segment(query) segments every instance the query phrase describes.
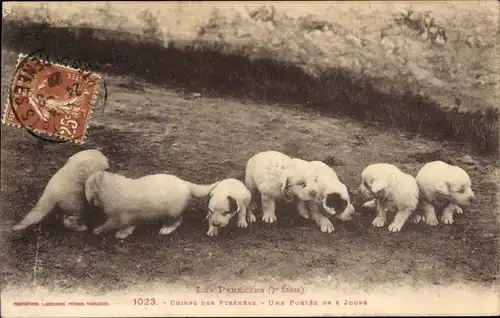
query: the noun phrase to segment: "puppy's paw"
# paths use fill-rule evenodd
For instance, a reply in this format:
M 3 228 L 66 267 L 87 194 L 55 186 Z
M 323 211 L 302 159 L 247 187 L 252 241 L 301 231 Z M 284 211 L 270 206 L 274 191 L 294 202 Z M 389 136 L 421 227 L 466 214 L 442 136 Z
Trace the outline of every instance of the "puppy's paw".
M 303 218 L 305 219 L 309 219 L 310 218 L 309 214 L 304 213 L 299 211 L 299 215 Z
M 277 221 L 277 219 L 275 215 L 274 214 L 270 215 L 268 214 L 264 214 L 262 218 L 262 221 L 266 223 L 272 223 L 276 221 Z
M 375 200 L 371 200 L 369 201 L 368 201 L 363 204 L 363 208 L 368 209 L 375 209 L 376 207 L 376 202 Z
M 248 213 L 247 218 L 247 219 L 249 223 L 253 223 L 256 222 L 256 218 L 254 214 L 252 213 Z
M 338 219 L 344 222 L 346 222 L 352 220 L 352 216 L 346 216 L 344 217 L 338 217 Z
M 463 214 L 463 212 L 462 208 L 458 207 L 460 206 L 455 206 L 454 211 L 452 212 L 459 214 Z
M 334 231 L 334 227 L 332 223 L 327 219 L 323 219 L 320 224 L 321 232 L 328 233 L 332 233 Z
M 210 237 L 213 237 L 217 235 L 219 230 L 217 227 L 210 226 L 209 229 L 206 234 Z
M 119 239 L 123 239 L 122 240 L 126 238 L 132 234 L 132 232 L 127 229 L 122 229 L 124 230 L 120 230 L 115 233 L 115 238 Z
M 162 227 L 159 231 L 158 233 L 161 235 L 168 235 L 174 231 L 175 231 L 176 227 L 172 227 L 171 226 L 167 227 Z
M 441 222 L 444 224 L 446 224 L 450 225 L 454 223 L 453 217 L 452 214 L 446 214 L 444 212 L 441 218 Z
M 237 227 L 242 228 L 246 228 L 248 227 L 248 223 L 244 220 L 239 220 L 237 223 Z
M 402 224 L 395 224 L 394 222 L 390 224 L 388 228 L 390 232 L 400 232 L 402 228 Z
M 309 219 L 310 218 L 309 213 L 307 210 L 302 209 L 298 209 L 299 213 L 299 215 L 305 219 Z
M 426 225 L 427 224 L 431 226 L 437 226 L 439 224 L 439 220 L 438 222 L 437 218 L 433 217 L 434 218 L 425 218 Z
M 421 215 L 415 215 L 411 217 L 410 216 L 410 220 L 413 224 L 417 224 L 421 222 L 422 220 L 423 222 L 423 216 Z
M 354 213 L 350 214 L 341 214 L 336 216 L 338 219 L 344 222 L 352 220 Z
M 77 232 L 82 232 L 87 230 L 87 226 L 83 224 L 83 225 L 78 224 L 79 218 L 80 217 L 70 216 L 64 216 L 63 223 L 64 227 L 70 230 Z
M 102 231 L 101 230 L 100 228 L 96 228 L 92 231 L 93 235 L 100 235 Z
M 383 227 L 385 223 L 385 219 L 378 217 L 377 217 L 372 221 L 372 225 L 376 227 Z

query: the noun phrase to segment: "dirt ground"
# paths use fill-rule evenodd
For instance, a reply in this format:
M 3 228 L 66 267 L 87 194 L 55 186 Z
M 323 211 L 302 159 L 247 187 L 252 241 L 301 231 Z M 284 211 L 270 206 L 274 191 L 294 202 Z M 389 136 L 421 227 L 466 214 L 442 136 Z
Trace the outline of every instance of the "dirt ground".
M 246 281 L 271 277 L 275 279 L 296 279 L 306 283 L 317 277 L 327 277 L 330 285 L 344 281 L 361 288 L 390 281 L 397 285 L 421 286 L 468 282 L 491 286 L 498 283 L 498 232 L 497 179 L 494 159 L 476 156 L 462 145 L 430 141 L 414 135 L 379 128 L 376 123 L 362 123 L 344 118 L 327 118 L 298 106 L 294 108 L 277 105 L 261 105 L 243 100 L 216 99 L 209 96 L 194 97 L 191 93 L 181 93 L 172 88 L 158 87 L 135 78 L 116 77 L 104 74 L 108 89 L 108 99 L 104 109 L 100 106 L 96 108 L 89 132 L 87 144 L 83 146 L 67 143 L 44 143 L 20 129 L 1 125 L 1 226 L 3 240 L 2 285 L 25 283 L 32 284 L 35 255 L 38 259 L 36 284 L 57 291 L 71 292 L 82 287 L 97 293 L 128 287 L 141 283 L 196 284 L 225 281 L 229 275 L 233 280 Z M 364 212 L 345 224 L 333 219 L 335 230 L 332 234 L 321 233 L 315 224 L 299 218 L 292 206 L 278 206 L 278 223 L 270 225 L 258 221 L 245 230 L 229 225 L 215 238 L 206 237 L 204 200 L 199 200 L 190 205 L 184 224 L 169 236 L 158 236 L 159 224 L 144 225 L 122 243 L 110 234 L 104 238 L 92 236 L 90 232 L 76 233 L 64 230 L 54 215 L 22 236 L 14 236 L 8 228 L 23 217 L 35 203 L 49 179 L 74 152 L 93 147 L 100 149 L 109 157 L 113 171 L 132 177 L 167 171 L 192 181 L 207 183 L 226 177 L 242 178 L 246 161 L 258 151 L 273 149 L 306 159 L 327 160 L 349 188 L 358 186 L 362 169 L 372 162 L 390 162 L 415 175 L 424 162 L 443 158 L 461 165 L 471 174 L 478 201 L 450 226 L 407 225 L 401 233 L 389 233 L 387 228 L 375 229 L 370 225 L 373 216 Z M 2 76 L 2 94 L 7 91 L 9 78 Z M 4 53 L 8 63 L 14 63 L 15 55 Z M 362 198 L 354 197 L 355 207 L 360 208 Z

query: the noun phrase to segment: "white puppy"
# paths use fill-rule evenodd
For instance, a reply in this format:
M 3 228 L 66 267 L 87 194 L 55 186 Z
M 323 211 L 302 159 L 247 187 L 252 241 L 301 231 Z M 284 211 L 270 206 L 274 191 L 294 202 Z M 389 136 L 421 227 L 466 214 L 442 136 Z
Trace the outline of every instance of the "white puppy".
M 362 183 L 360 186 L 361 193 L 366 196 L 374 196 L 374 199 L 365 203 L 362 207 L 369 208 L 376 208 L 377 212 L 377 216 L 372 223 L 375 227 L 380 227 L 384 226 L 387 216 L 387 212 L 396 212 L 393 222 L 387 228 L 392 232 L 399 232 L 410 216 L 417 208 L 419 196 L 419 190 L 418 185 L 414 177 L 405 173 L 392 164 L 379 163 L 373 164 L 365 168 L 362 173 Z
M 208 236 L 217 236 L 219 229 L 226 226 L 234 215 L 238 214 L 238 219 L 237 226 L 241 228 L 246 228 L 248 225 L 246 220 L 247 214 L 247 209 L 251 201 L 251 193 L 242 182 L 236 179 L 231 178 L 223 180 L 211 191 L 208 206 L 208 211 L 207 218 L 209 222 Z
M 306 202 L 315 199 L 319 191 L 317 181 L 317 177 L 313 168 L 308 162 L 298 159 L 293 159 L 283 153 L 275 151 L 265 151 L 257 154 L 250 158 L 247 163 L 245 177 L 245 184 L 252 194 L 253 201 L 259 193 L 261 198 L 263 214 L 262 220 L 267 223 L 274 223 L 277 219 L 275 213 L 275 201 L 278 199 L 284 199 L 289 202 L 293 201 L 296 198 Z M 254 220 L 255 217 L 252 211 L 251 205 L 248 212 L 249 220 Z
M 437 209 L 442 210 L 441 221 L 445 224 L 451 224 L 454 222 L 453 217 L 453 213 L 461 214 L 462 210 L 459 205 L 466 206 L 470 205 L 475 197 L 474 193 L 471 187 L 471 180 L 468 174 L 462 168 L 439 161 L 434 161 L 424 165 L 420 170 L 416 177 L 420 190 L 420 195 L 419 212 L 423 213 L 424 219 L 427 224 L 434 226 L 438 224 L 438 220 L 436 214 Z
M 173 175 L 165 174 L 157 174 L 145 176 L 137 179 L 132 179 L 112 172 L 98 172 L 90 176 L 85 185 L 85 194 L 87 199 L 92 205 L 102 208 L 107 217 L 104 224 L 94 229 L 93 233 L 97 235 L 109 230 L 120 229 L 114 237 L 123 239 L 134 233 L 136 221 L 155 220 L 169 218 L 174 220 L 173 224 L 164 226 L 160 229 L 159 234 L 168 235 L 180 226 L 182 222 L 182 215 L 192 197 L 206 197 L 218 183 L 214 183 L 210 185 L 198 185 L 181 179 Z
M 350 196 L 347 188 L 339 179 L 334 170 L 324 163 L 320 161 L 312 161 L 308 163 L 312 165 L 318 178 L 319 193 L 316 199 L 306 202 L 298 199 L 298 210 L 300 215 L 307 219 L 312 218 L 320 227 L 322 232 L 330 233 L 334 231 L 334 227 L 328 217 L 321 213 L 319 209 L 320 205 L 329 215 L 334 215 L 342 221 L 350 220 L 355 212 L 354 208 L 350 201 Z
M 98 150 L 91 149 L 78 152 L 70 157 L 67 161 L 50 179 L 37 203 L 21 222 L 14 226 L 13 230 L 21 230 L 39 222 L 57 206 L 64 212 L 64 219 L 63 223 L 66 228 L 76 231 L 85 231 L 88 226 L 79 224 L 85 210 L 85 198 L 84 189 L 87 178 L 93 173 L 109 169 L 109 163 L 107 158 Z

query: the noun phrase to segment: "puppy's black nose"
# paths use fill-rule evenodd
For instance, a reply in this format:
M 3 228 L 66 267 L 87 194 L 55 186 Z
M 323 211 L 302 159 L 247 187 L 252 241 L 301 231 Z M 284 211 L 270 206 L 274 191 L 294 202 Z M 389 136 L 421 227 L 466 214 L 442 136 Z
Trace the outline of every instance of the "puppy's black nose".
M 311 197 L 316 197 L 318 193 L 317 191 L 313 190 L 312 189 L 309 193 Z
M 220 225 L 221 224 L 217 221 L 212 221 L 211 224 L 216 227 L 219 227 Z

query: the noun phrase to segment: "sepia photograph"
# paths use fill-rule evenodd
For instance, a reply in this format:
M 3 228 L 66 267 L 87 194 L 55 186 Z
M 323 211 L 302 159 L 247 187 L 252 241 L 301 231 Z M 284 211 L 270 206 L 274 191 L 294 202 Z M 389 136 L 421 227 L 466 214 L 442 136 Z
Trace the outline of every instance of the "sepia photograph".
M 0 195 L 1 317 L 119 317 L 368 316 L 500 316 L 499 252 L 500 198 L 500 81 L 499 35 L 500 5 L 495 0 L 470 1 L 184 1 L 4 2 L 2 10 L 1 156 Z

